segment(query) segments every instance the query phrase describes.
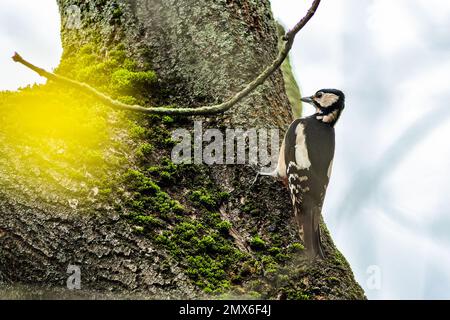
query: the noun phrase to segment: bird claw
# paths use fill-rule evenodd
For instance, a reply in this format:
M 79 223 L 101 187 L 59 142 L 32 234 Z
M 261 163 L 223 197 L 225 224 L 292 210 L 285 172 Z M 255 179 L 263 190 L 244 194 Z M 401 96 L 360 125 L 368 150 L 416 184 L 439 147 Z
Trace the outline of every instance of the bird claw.
M 250 188 L 254 188 L 253 187 L 257 181 L 260 176 L 261 176 L 260 172 L 257 172 L 256 176 L 253 181 L 251 185 L 250 184 Z

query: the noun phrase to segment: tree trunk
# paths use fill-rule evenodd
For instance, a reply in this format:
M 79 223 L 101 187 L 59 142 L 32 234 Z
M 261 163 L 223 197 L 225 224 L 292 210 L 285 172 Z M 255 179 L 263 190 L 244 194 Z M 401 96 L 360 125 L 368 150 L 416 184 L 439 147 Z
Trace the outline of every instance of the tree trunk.
M 111 291 L 127 294 L 143 294 L 147 297 L 168 298 L 197 298 L 221 286 L 213 284 L 199 285 L 197 272 L 188 266 L 191 257 L 181 255 L 155 242 L 156 238 L 136 231 L 143 229 L 129 219 L 127 204 L 109 196 L 110 205 L 89 200 L 93 189 L 86 191 L 86 196 L 71 183 L 73 179 L 62 171 L 55 173 L 51 166 L 40 167 L 38 162 L 29 161 L 24 153 L 28 150 L 26 139 L 12 146 L 3 132 L 4 155 L 0 160 L 0 281 L 52 287 L 66 287 L 68 265 L 81 266 L 83 289 L 102 292 Z M 225 101 L 262 71 L 277 56 L 278 40 L 277 29 L 268 0 L 156 0 L 98 1 L 58 0 L 62 19 L 62 36 L 64 51 L 62 65 L 76 55 L 79 48 L 94 41 L 98 42 L 106 58 L 118 44 L 125 44 L 129 58 L 137 62 L 140 70 L 153 69 L 158 76 L 157 94 L 152 101 L 159 104 L 193 107 Z M 204 197 L 193 201 L 200 173 L 179 173 L 175 182 L 161 184 L 162 190 L 185 206 L 184 217 L 170 216 L 160 235 L 177 227 L 176 219 L 204 219 L 204 215 L 219 212 L 221 218 L 233 224 L 224 241 L 232 241 L 234 249 L 245 255 L 248 261 L 239 266 L 250 271 L 234 278 L 236 270 L 226 269 L 224 280 L 231 281 L 231 287 L 223 286 L 218 292 L 230 291 L 246 295 L 255 290 L 265 298 L 329 298 L 333 299 L 364 298 L 364 293 L 354 279 L 350 267 L 334 246 L 324 225 L 326 260 L 312 264 L 307 263 L 301 250 L 285 259 L 275 256 L 276 250 L 287 250 L 299 241 L 287 191 L 275 181 L 263 180 L 250 187 L 256 172 L 251 166 L 236 165 L 204 166 L 199 169 L 206 189 L 228 192 L 229 198 L 218 200 L 207 211 Z M 282 73 L 278 71 L 249 97 L 222 116 L 203 120 L 208 127 L 233 128 L 278 128 L 283 132 L 293 119 Z M 70 28 L 70 12 L 74 5 L 81 10 L 81 29 Z M 192 119 L 175 119 L 175 127 L 193 128 Z M 156 164 L 169 150 L 155 150 L 150 157 Z M 124 168 L 108 167 L 110 177 L 123 175 Z M 147 165 L 130 159 L 132 169 L 145 170 Z M 43 175 L 56 176 L 56 182 L 40 184 Z M 12 150 L 21 153 L 16 160 L 6 154 Z M 271 272 L 267 260 L 273 256 L 271 266 L 277 265 L 277 272 Z M 23 171 L 25 166 L 32 172 L 38 170 L 39 174 L 31 176 Z M 58 165 L 66 167 L 72 165 L 61 160 Z M 260 247 L 255 235 L 263 240 Z M 114 136 L 121 136 L 119 128 Z

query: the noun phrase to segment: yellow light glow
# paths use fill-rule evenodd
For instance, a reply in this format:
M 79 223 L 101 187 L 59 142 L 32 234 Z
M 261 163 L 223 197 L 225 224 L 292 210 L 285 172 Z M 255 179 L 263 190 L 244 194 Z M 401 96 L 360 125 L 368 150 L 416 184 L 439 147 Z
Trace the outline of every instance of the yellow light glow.
M 11 186 L 21 185 L 28 190 L 24 190 L 43 201 L 54 202 L 67 202 L 76 199 L 93 199 L 102 188 L 107 188 L 120 172 L 114 168 L 127 161 L 125 154 L 129 153 L 132 144 L 128 138 L 128 122 L 122 115 L 80 94 L 53 84 L 24 89 L 19 92 L 0 92 L 0 181 Z

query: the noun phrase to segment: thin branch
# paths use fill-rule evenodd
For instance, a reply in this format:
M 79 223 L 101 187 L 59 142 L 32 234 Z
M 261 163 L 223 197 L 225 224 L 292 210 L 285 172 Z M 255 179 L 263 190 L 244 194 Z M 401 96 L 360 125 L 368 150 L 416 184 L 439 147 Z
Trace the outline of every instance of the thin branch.
M 144 113 L 166 115 L 183 115 L 187 116 L 198 115 L 211 115 L 225 112 L 230 109 L 246 97 L 269 78 L 282 64 L 287 57 L 291 49 L 297 34 L 309 21 L 314 15 L 321 1 L 322 0 L 314 0 L 313 4 L 304 17 L 297 23 L 293 29 L 286 33 L 283 39 L 285 43 L 283 47 L 279 52 L 278 57 L 256 78 L 251 82 L 241 91 L 236 94 L 229 100 L 221 104 L 196 108 L 176 108 L 154 107 L 145 107 L 138 105 L 129 105 L 113 99 L 85 83 L 78 82 L 62 76 L 51 73 L 30 63 L 25 60 L 17 53 L 11 58 L 16 62 L 20 63 L 39 74 L 40 76 L 45 77 L 50 80 L 64 84 L 79 90 L 99 100 L 110 107 L 117 109 Z

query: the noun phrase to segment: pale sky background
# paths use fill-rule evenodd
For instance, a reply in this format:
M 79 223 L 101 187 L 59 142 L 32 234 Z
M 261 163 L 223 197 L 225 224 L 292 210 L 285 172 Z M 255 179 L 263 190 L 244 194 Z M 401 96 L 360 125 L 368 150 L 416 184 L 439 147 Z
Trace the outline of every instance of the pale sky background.
M 334 169 L 324 209 L 324 216 L 337 245 L 351 263 L 357 279 L 370 299 L 415 299 L 450 298 L 450 183 L 450 147 L 448 141 L 450 134 L 450 1 L 438 0 L 324 0 L 316 15 L 299 35 L 292 51 L 294 71 L 304 94 L 310 95 L 322 88 L 333 87 L 343 90 L 347 96 L 346 109 L 337 127 L 337 146 Z M 56 67 L 62 51 L 59 35 L 59 15 L 55 0 L 0 0 L 0 90 L 14 90 L 21 86 L 43 80 L 22 66 L 13 63 L 10 58 L 16 50 L 34 63 L 49 69 Z M 288 27 L 293 26 L 304 14 L 312 0 L 271 0 L 277 18 Z M 377 289 L 370 287 L 368 270 L 372 266 L 381 271 L 381 286 Z
M 34 83 L 44 83 L 46 80 L 22 66 L 13 62 L 11 59 L 15 51 L 19 52 L 23 57 L 31 61 L 38 66 L 49 69 L 55 68 L 59 63 L 62 52 L 60 37 L 60 24 L 58 7 L 55 0 L 0 0 L 0 90 L 14 90 L 21 86 L 25 86 Z

